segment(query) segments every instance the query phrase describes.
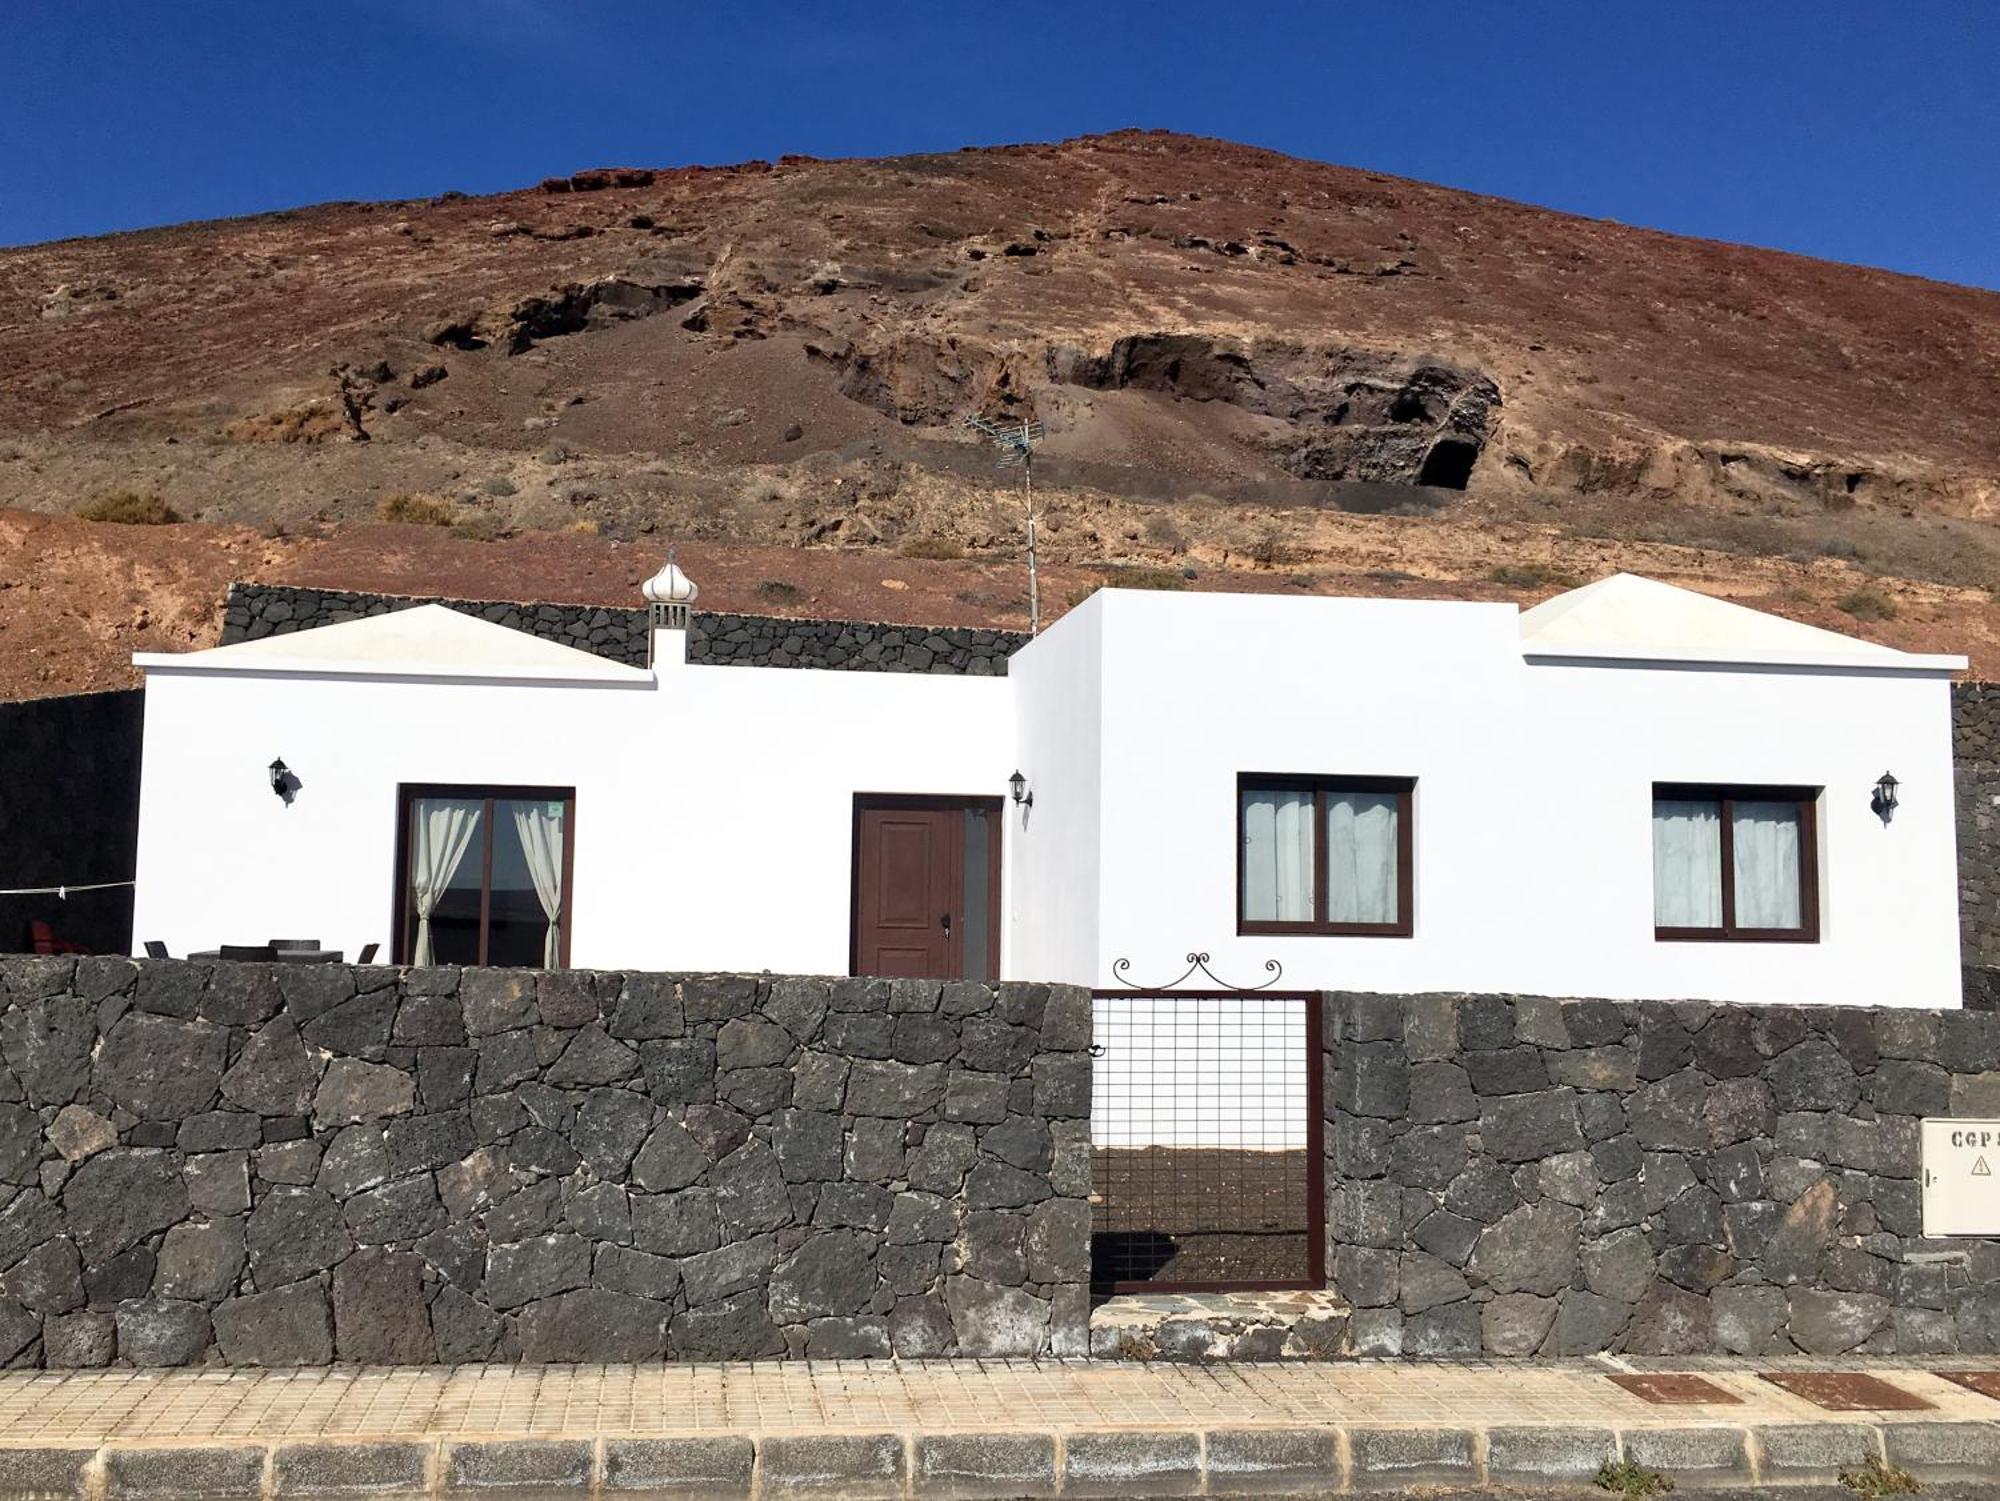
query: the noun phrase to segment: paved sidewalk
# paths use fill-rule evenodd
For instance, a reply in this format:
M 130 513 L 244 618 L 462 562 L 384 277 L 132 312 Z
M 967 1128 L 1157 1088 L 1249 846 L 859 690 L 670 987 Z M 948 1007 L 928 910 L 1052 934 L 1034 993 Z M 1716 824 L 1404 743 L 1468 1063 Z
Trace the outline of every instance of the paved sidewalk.
M 922 1498 L 1336 1493 L 1432 1486 L 1587 1484 L 1603 1461 L 1623 1456 L 1670 1474 L 1680 1489 L 1826 1483 L 1871 1455 L 1935 1481 L 2000 1484 L 2000 1402 L 1935 1373 L 2000 1369 L 2000 1360 L 1940 1359 L 1924 1362 L 1375 1363 L 1187 1365 L 1093 1362 L 980 1361 L 169 1372 L 53 1372 L 0 1374 L 0 1496 L 139 1498 L 485 1495 Z M 1782 1370 L 1871 1372 L 1894 1390 L 1869 1399 L 1914 1404 L 1832 1411 L 1763 1377 Z M 1696 1401 L 1652 1402 L 1618 1380 L 1662 1371 L 1697 1372 L 1711 1387 L 1669 1393 Z

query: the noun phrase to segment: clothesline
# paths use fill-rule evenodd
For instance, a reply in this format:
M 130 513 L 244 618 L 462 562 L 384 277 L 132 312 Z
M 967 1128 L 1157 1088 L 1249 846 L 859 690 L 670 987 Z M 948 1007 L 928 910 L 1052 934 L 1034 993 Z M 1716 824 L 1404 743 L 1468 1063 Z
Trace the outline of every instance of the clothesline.
M 104 883 L 76 884 L 29 888 L 0 889 L 0 896 L 57 895 L 59 899 L 66 899 L 69 893 L 100 890 L 134 886 L 134 880 L 125 880 Z

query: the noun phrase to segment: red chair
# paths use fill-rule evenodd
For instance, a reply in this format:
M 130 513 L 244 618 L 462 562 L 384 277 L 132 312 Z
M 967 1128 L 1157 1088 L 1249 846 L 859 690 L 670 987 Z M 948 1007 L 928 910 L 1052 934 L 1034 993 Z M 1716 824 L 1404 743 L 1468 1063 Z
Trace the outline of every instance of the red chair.
M 58 939 L 47 922 L 32 918 L 29 922 L 30 951 L 37 955 L 82 954 L 89 952 L 84 945 Z

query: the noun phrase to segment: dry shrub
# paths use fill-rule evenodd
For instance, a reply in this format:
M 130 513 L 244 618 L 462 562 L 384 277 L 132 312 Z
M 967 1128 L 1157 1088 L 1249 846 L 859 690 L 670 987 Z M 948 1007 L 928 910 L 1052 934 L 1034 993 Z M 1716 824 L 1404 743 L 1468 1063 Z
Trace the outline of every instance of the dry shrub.
M 957 542 L 947 538 L 931 536 L 921 536 L 908 539 L 898 549 L 900 556 L 910 559 L 944 561 L 961 559 L 964 555 L 963 550 Z
M 498 540 L 503 534 L 503 529 L 497 518 L 486 512 L 467 512 L 459 515 L 450 523 L 453 534 L 467 540 L 486 542 Z
M 1186 589 L 1188 580 L 1181 572 L 1163 569 L 1134 568 L 1119 571 L 1105 580 L 1108 587 L 1139 590 L 1180 591 Z
M 1920 1482 L 1907 1471 L 1895 1465 L 1885 1464 L 1879 1456 L 1869 1455 L 1864 1462 L 1853 1468 L 1840 1471 L 1838 1477 L 1840 1485 L 1868 1501 L 1887 1496 L 1919 1494 L 1923 1488 Z
M 778 602 L 796 602 L 804 597 L 804 591 L 794 584 L 781 580 L 763 580 L 757 586 L 756 591 L 759 597 Z
M 597 520 L 589 518 L 579 518 L 570 522 L 566 528 L 567 532 L 573 535 L 588 537 L 595 537 L 601 534 L 601 527 Z
M 1865 585 L 1854 590 L 1837 601 L 1837 607 L 1856 620 L 1877 622 L 1894 619 L 1898 613 L 1894 601 L 1875 585 Z
M 1171 517 L 1161 514 L 1155 514 L 1147 519 L 1144 529 L 1144 536 L 1149 544 L 1178 555 L 1186 552 L 1189 545 L 1188 537 L 1174 522 Z
M 1268 528 L 1261 532 L 1249 551 L 1249 556 L 1254 563 L 1263 567 L 1274 567 L 1293 560 L 1292 555 L 1281 534 L 1276 528 Z
M 1647 1468 L 1628 1459 L 1604 1463 L 1597 1473 L 1594 1482 L 1597 1488 L 1621 1497 L 1642 1501 L 1672 1492 L 1675 1488 L 1673 1480 L 1661 1472 Z
M 224 430 L 227 436 L 238 441 L 254 442 L 315 443 L 348 436 L 351 430 L 338 403 L 320 399 L 313 399 L 295 406 L 242 418 L 227 425 Z
M 87 503 L 76 512 L 77 516 L 86 521 L 138 525 L 167 525 L 181 522 L 184 518 L 158 496 L 128 491 L 117 491 L 104 494 Z
M 386 522 L 415 525 L 450 526 L 457 520 L 457 509 L 452 501 L 446 497 L 418 492 L 401 492 L 384 497 L 377 505 L 378 518 Z
M 1492 582 L 1512 587 L 1530 588 L 1550 586 L 1564 588 L 1575 587 L 1577 580 L 1565 571 L 1548 564 L 1530 563 L 1526 564 L 1497 566 L 1490 571 L 1488 577 Z

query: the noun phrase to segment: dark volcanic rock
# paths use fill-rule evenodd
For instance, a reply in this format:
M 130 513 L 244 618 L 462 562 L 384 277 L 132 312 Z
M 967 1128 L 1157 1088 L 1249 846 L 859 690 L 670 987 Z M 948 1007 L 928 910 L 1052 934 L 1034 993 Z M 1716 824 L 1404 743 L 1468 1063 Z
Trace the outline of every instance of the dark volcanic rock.
M 521 1358 L 532 1363 L 643 1361 L 659 1358 L 666 1351 L 666 1324 L 672 1310 L 668 1304 L 621 1292 L 597 1288 L 567 1292 L 526 1306 L 520 1312 Z
M 569 1142 L 586 1164 L 602 1178 L 624 1175 L 646 1137 L 654 1111 L 644 1096 L 625 1090 L 593 1089 L 578 1110 L 576 1120 L 568 1134 Z
M 350 1256 L 335 1270 L 332 1283 L 332 1306 L 336 1352 L 340 1360 L 381 1365 L 414 1365 L 428 1363 L 438 1358 L 422 1287 L 423 1261 L 410 1253 L 369 1248 Z
M 444 1224 L 445 1214 L 430 1175 L 420 1174 L 355 1195 L 344 1207 L 344 1226 L 358 1244 L 373 1245 L 414 1240 Z
M 216 1308 L 213 1319 L 216 1343 L 229 1364 L 274 1367 L 325 1365 L 333 1359 L 334 1347 L 325 1294 L 317 1281 L 307 1281 L 272 1291 L 229 1300 Z
M 124 1360 L 141 1367 L 163 1367 L 184 1366 L 196 1362 L 211 1341 L 211 1322 L 208 1310 L 201 1305 L 157 1299 L 136 1299 L 118 1303 L 115 1318 L 117 1354 Z
M 221 1077 L 222 1095 L 243 1109 L 269 1115 L 301 1115 L 309 1112 L 318 1072 L 291 1020 L 281 1017 L 267 1024 L 251 1037 L 234 1065 Z
M 250 1268 L 259 1288 L 268 1291 L 333 1268 L 353 1247 L 342 1223 L 341 1205 L 320 1189 L 281 1187 L 270 1189 L 249 1217 L 246 1228 Z
M 72 998 L 58 996 L 8 1009 L 0 1018 L 0 1051 L 9 1069 L 20 1081 L 30 1103 L 38 1106 L 63 1104 L 77 1099 L 89 1081 L 97 1032 L 93 1009 Z
M 159 1297 L 212 1304 L 235 1291 L 245 1263 L 245 1229 L 242 1221 L 227 1219 L 205 1222 L 184 1222 L 167 1231 L 158 1253 L 154 1291 Z
M 114 1102 L 146 1120 L 174 1120 L 205 1109 L 216 1096 L 222 1076 L 227 1033 L 213 1024 L 134 1013 L 121 1020 L 105 1039 L 94 1068 L 94 1083 Z
M 400 1069 L 337 1056 L 330 1062 L 320 1080 L 314 1099 L 313 1112 L 316 1123 L 322 1126 L 363 1122 L 406 1113 L 415 1106 L 415 1079 Z
M 675 1314 L 669 1327 L 669 1349 L 677 1359 L 744 1360 L 781 1354 L 785 1349 L 784 1335 L 769 1318 L 761 1292 L 752 1289 L 716 1303 Z
M 64 1214 L 88 1265 L 98 1266 L 152 1234 L 186 1217 L 190 1207 L 185 1183 L 171 1153 L 157 1150 L 118 1148 L 100 1154 L 82 1165 L 63 1190 Z
M 558 1234 L 515 1243 L 494 1245 L 489 1252 L 485 1300 L 496 1309 L 507 1310 L 585 1286 L 589 1281 L 591 1258 L 590 1243 L 577 1236 Z
M 707 1155 L 685 1128 L 676 1122 L 666 1121 L 652 1131 L 631 1161 L 630 1178 L 635 1185 L 650 1192 L 662 1193 L 673 1192 L 694 1184 L 709 1167 Z
M 774 1318 L 787 1324 L 825 1315 L 857 1313 L 865 1309 L 875 1284 L 867 1239 L 857 1234 L 832 1232 L 816 1235 L 794 1254 L 780 1262 L 770 1278 L 770 1308 Z

